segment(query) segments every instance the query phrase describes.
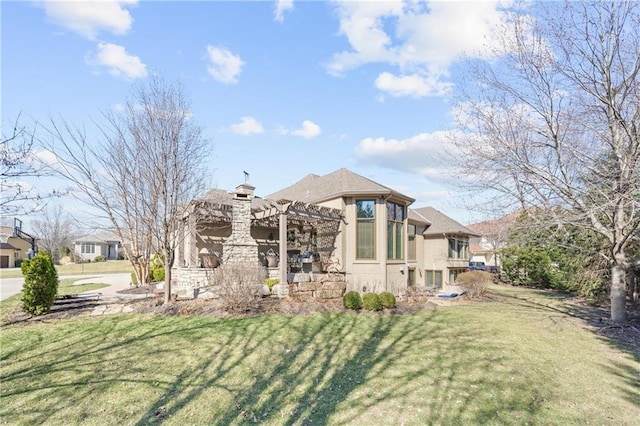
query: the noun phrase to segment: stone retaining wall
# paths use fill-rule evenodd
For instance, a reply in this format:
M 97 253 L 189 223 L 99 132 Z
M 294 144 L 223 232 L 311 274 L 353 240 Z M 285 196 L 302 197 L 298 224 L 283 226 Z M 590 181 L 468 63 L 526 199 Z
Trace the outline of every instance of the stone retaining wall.
M 289 296 L 307 297 L 317 299 L 327 299 L 340 298 L 346 293 L 346 282 L 340 282 L 329 281 L 325 282 L 307 282 L 289 283 Z
M 280 292 L 272 291 L 273 297 L 285 297 L 290 296 L 306 297 L 324 300 L 327 299 L 340 298 L 345 294 L 347 283 L 344 281 L 325 281 L 329 276 L 324 274 L 312 276 L 306 273 L 298 273 L 296 274 L 289 274 L 291 279 L 301 282 L 291 282 L 283 286 Z M 174 268 L 172 271 L 172 285 L 173 291 L 181 297 L 194 297 L 205 287 L 211 285 L 211 277 L 214 271 L 213 269 L 201 268 Z M 321 281 L 311 281 L 312 278 L 323 280 Z

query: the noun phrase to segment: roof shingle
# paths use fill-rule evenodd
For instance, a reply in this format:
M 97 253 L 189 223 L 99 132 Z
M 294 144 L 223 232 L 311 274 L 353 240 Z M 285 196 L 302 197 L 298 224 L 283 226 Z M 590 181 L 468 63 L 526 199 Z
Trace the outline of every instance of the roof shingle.
M 414 209 L 412 210 L 432 223 L 432 225 L 427 228 L 423 235 L 430 235 L 453 234 L 475 236 L 479 236 L 479 234 L 447 216 L 433 207 L 423 207 L 425 208 Z
M 340 197 L 360 194 L 375 195 L 393 195 L 411 202 L 415 201 L 414 199 L 344 168 L 338 170 L 323 176 L 319 176 L 314 174 L 309 174 L 299 181 L 288 187 L 267 196 L 268 199 L 277 200 L 283 199 L 301 201 L 308 203 L 316 203 Z

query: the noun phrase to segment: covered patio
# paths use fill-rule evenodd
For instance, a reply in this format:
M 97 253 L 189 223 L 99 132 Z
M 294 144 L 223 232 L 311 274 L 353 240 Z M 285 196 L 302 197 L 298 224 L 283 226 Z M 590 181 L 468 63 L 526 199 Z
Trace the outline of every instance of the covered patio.
M 259 262 L 268 268 L 269 277 L 278 278 L 281 284 L 290 283 L 300 279 L 308 281 L 307 275 L 326 273 L 329 267 L 334 274 L 340 272 L 335 263 L 336 240 L 343 217 L 342 210 L 293 200 L 269 200 L 254 196 L 255 187 L 243 183 L 232 193 L 220 190 L 211 190 L 201 199 L 194 202 L 183 220 L 178 237 L 180 243 L 176 252 L 175 273 L 177 289 L 197 288 L 204 286 L 211 271 L 222 263 L 239 262 Z

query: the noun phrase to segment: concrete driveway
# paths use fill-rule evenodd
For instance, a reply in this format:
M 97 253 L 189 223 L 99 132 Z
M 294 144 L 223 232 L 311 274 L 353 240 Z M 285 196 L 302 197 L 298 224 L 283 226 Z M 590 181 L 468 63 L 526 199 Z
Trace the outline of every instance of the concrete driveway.
M 110 286 L 92 291 L 102 293 L 103 298 L 123 298 L 122 295 L 117 294 L 117 291 L 130 287 L 131 277 L 129 273 L 116 273 L 114 274 L 82 275 L 60 276 L 59 280 L 72 278 L 79 279 L 74 284 L 76 285 L 90 283 L 101 283 L 108 284 Z M 21 292 L 24 281 L 24 278 L 0 278 L 0 300 L 4 300 L 12 296 Z

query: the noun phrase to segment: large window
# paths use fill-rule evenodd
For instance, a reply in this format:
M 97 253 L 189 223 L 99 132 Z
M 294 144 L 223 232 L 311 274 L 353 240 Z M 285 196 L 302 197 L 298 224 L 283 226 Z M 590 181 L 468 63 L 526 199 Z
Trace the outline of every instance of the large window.
M 449 269 L 449 284 L 452 285 L 456 283 L 458 275 L 462 273 L 466 272 L 466 268 L 456 268 L 454 269 Z
M 416 252 L 416 225 L 408 225 L 408 242 L 407 255 L 409 261 L 415 261 L 417 257 Z
M 81 243 L 81 254 L 95 254 L 95 243 Z
M 357 216 L 357 228 L 356 232 L 357 246 L 357 250 L 356 257 L 359 259 L 371 259 L 375 258 L 375 200 L 356 200 Z
M 405 209 L 402 205 L 390 202 L 387 202 L 387 209 L 388 233 L 388 259 L 403 259 L 403 248 L 404 244 L 403 233 L 403 228 L 405 216 Z
M 415 268 L 409 268 L 408 270 L 407 281 L 408 287 L 414 287 L 416 282 L 415 281 L 416 275 L 415 271 L 416 272 Z
M 451 259 L 469 259 L 468 252 L 468 238 L 458 237 L 460 238 L 448 238 L 448 257 Z
M 425 284 L 428 289 L 433 287 L 438 288 L 442 287 L 443 279 L 443 275 L 442 271 L 436 270 L 425 270 Z

